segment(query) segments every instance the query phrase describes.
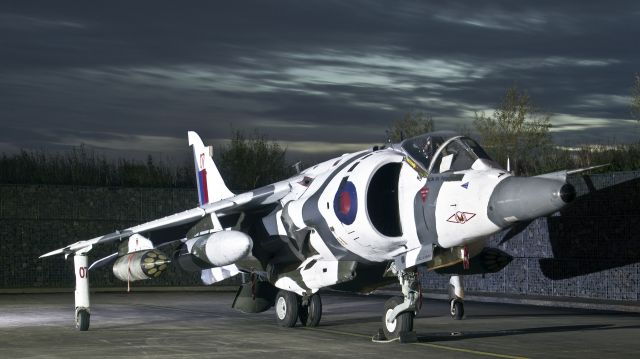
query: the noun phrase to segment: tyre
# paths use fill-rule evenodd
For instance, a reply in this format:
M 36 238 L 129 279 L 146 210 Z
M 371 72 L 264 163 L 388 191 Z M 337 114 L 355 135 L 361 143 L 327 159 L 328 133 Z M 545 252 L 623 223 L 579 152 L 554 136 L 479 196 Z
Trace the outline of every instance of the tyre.
M 76 328 L 80 331 L 87 331 L 89 327 L 90 321 L 90 313 L 86 310 L 82 309 L 77 312 L 76 317 Z
M 403 299 L 399 297 L 393 297 L 385 302 L 384 312 L 382 317 L 383 325 L 383 332 L 388 340 L 399 338 L 400 333 L 412 331 L 413 326 L 414 312 L 404 312 L 398 315 L 394 321 L 389 324 L 386 320 L 387 316 L 395 307 L 403 302 Z
M 464 314 L 464 305 L 462 301 L 457 300 L 453 299 L 451 303 L 450 310 L 451 317 L 456 320 L 460 320 L 463 318 Z
M 294 293 L 289 291 L 281 290 L 277 293 L 275 304 L 277 324 L 283 327 L 294 327 L 296 323 L 298 318 L 298 313 L 299 305 L 298 296 Z
M 315 294 L 310 297 L 308 301 L 308 306 L 300 305 L 299 312 L 299 318 L 302 325 L 308 327 L 314 327 L 318 326 L 321 319 L 322 313 L 322 305 L 321 298 L 319 294 Z

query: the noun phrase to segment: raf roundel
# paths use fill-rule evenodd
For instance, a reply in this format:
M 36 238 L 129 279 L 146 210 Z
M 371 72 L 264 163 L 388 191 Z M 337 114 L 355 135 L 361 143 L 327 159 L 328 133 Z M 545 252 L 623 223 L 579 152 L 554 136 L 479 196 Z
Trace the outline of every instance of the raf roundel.
M 342 223 L 349 225 L 354 222 L 357 212 L 357 194 L 356 189 L 353 183 L 345 180 L 339 187 L 334 199 L 334 210 L 337 217 Z

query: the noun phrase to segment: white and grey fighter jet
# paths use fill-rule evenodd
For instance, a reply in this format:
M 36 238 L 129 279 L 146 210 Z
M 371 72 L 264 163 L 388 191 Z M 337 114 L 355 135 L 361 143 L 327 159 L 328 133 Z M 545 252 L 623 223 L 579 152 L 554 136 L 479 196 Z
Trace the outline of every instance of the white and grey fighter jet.
M 193 148 L 200 205 L 192 209 L 89 240 L 80 241 L 42 256 L 74 255 L 76 283 L 75 300 L 77 328 L 86 331 L 89 326 L 88 270 L 111 265 L 116 277 L 127 282 L 158 277 L 171 264 L 188 271 L 200 271 L 203 283 L 210 284 L 241 273 L 248 281 L 239 288 L 232 307 L 248 312 L 261 312 L 275 305 L 277 321 L 281 326 L 292 327 L 299 320 L 305 326 L 317 326 L 323 313 L 318 289 L 328 288 L 366 293 L 399 280 L 403 295 L 386 301 L 382 317 L 384 334 L 390 339 L 412 330 L 414 317 L 419 309 L 420 292 L 417 267 L 421 266 L 450 275 L 451 316 L 462 318 L 464 294 L 460 275 L 500 271 L 512 258 L 498 249 L 485 248 L 487 237 L 515 224 L 558 211 L 575 198 L 575 189 L 566 182 L 567 170 L 534 177 L 516 177 L 496 164 L 474 140 L 448 132 L 435 132 L 408 139 L 400 143 L 349 154 L 315 165 L 286 180 L 241 194 L 234 194 L 228 189 L 211 157 L 211 147 L 205 147 L 196 132 L 188 132 L 189 143 Z M 96 245 L 119 241 L 119 251 L 88 266 L 87 253 Z M 170 256 L 161 251 L 165 245 L 179 241 L 178 249 Z

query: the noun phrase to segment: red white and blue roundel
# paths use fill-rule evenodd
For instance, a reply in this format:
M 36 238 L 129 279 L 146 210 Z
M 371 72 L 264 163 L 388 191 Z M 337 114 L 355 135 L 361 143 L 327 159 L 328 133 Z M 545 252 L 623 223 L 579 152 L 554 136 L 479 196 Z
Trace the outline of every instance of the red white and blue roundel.
M 353 183 L 345 180 L 339 187 L 334 199 L 334 210 L 337 217 L 342 223 L 349 225 L 354 222 L 357 212 L 357 194 L 356 189 Z

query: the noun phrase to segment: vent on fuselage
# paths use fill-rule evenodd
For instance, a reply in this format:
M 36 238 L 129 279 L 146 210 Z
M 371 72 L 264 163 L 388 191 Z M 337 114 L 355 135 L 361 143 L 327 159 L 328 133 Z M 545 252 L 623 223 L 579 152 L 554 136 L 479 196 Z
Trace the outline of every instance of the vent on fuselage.
M 377 231 L 386 236 L 391 237 L 397 237 L 402 236 L 402 231 L 399 210 L 398 187 L 401 163 L 390 163 L 381 167 L 373 176 L 367 190 L 367 209 L 370 220 Z

